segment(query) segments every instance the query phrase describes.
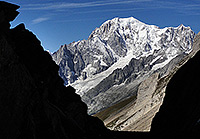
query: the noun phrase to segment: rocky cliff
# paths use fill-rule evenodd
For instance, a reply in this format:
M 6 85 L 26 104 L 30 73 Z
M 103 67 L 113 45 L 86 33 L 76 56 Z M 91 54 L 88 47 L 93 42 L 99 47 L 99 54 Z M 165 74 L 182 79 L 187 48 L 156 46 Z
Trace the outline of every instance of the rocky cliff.
M 101 136 L 106 136 L 108 132 L 101 121 L 96 118 L 87 115 L 87 107 L 81 100 L 79 96 L 75 94 L 75 90 L 71 87 L 63 87 L 63 80 L 57 75 L 59 67 L 54 62 L 49 54 L 43 50 L 40 42 L 35 35 L 26 29 L 23 23 L 10 30 L 10 26 L 9 22 L 13 20 L 18 14 L 17 10 L 19 6 L 0 1 L 0 5 L 0 112 L 0 139 L 40 139 L 44 138 L 55 139 L 95 138 Z

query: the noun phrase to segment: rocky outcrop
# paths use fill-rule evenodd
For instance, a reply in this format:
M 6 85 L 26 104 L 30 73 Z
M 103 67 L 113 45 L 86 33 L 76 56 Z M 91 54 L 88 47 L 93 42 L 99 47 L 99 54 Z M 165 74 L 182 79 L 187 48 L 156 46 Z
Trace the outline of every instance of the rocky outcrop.
M 1 15 L 0 24 L 0 31 L 5 31 L 9 30 L 10 26 L 9 22 L 14 20 L 15 18 L 19 13 L 20 12 L 16 11 L 19 7 L 19 6 L 13 4 L 9 4 L 9 5 L 5 2 L 1 2 L 0 17 Z
M 40 42 L 33 33 L 27 30 L 22 23 L 13 29 L 9 29 L 9 21 L 12 21 L 18 13 L 16 10 L 20 7 L 4 2 L 0 2 L 0 58 L 0 133 L 0 139 L 37 139 L 46 138 L 57 139 L 96 138 L 109 135 L 109 131 L 104 126 L 102 122 L 98 119 L 87 115 L 87 107 L 81 100 L 79 96 L 75 94 L 75 90 L 71 87 L 67 87 L 63 86 L 63 80 L 57 75 L 59 67 L 54 62 L 48 52 L 45 52 L 42 47 Z

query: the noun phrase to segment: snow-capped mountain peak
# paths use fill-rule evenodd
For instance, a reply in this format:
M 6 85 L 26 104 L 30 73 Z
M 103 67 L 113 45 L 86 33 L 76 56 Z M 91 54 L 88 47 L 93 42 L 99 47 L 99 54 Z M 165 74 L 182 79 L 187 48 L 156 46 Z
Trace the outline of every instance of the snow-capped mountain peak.
M 192 50 L 192 46 L 193 40 L 195 34 L 190 27 L 186 27 L 183 25 L 176 27 L 166 27 L 162 29 L 154 25 L 147 25 L 132 17 L 128 18 L 116 18 L 107 21 L 103 23 L 100 27 L 95 29 L 88 38 L 89 39 L 71 43 L 67 45 L 62 46 L 58 51 L 54 53 L 52 57 L 60 67 L 59 74 L 64 80 L 66 85 L 70 84 L 78 90 L 77 93 L 83 96 L 89 91 L 97 86 L 118 69 L 123 69 L 134 61 L 139 64 L 133 64 L 134 66 L 131 71 L 127 72 L 123 74 L 123 79 L 117 82 L 118 85 L 125 82 L 128 78 L 128 73 L 133 74 L 137 74 L 141 73 L 145 75 L 162 68 L 175 58 L 180 55 L 188 54 Z M 107 89 L 112 88 L 113 84 L 108 84 Z
M 93 37 L 98 35 L 99 36 L 103 39 L 105 39 L 107 36 L 108 35 L 115 32 L 119 34 L 117 35 L 122 35 L 123 33 L 127 33 L 126 34 L 130 32 L 131 27 L 136 29 L 140 28 L 138 27 L 149 26 L 132 17 L 128 18 L 115 18 L 111 20 L 109 20 L 104 23 L 98 28 L 95 29 L 91 34 L 89 38 Z

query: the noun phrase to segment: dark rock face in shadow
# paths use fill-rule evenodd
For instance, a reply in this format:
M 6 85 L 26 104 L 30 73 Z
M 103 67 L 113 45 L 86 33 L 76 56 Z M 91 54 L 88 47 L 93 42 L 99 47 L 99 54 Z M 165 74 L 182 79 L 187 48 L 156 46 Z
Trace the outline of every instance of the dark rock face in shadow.
M 194 57 L 187 62 L 184 66 L 180 68 L 177 72 L 172 78 L 169 83 L 166 90 L 166 97 L 165 95 L 164 101 L 159 111 L 156 115 L 153 121 L 151 130 L 153 134 L 154 133 L 160 134 L 183 135 L 200 136 L 200 52 L 198 52 Z M 196 40 L 199 44 L 200 39 Z M 196 38 L 200 37 L 198 34 Z
M 200 109 L 199 86 L 199 71 L 198 62 L 200 58 L 200 54 L 199 54 L 178 72 L 170 83 L 164 103 L 158 115 L 154 120 L 152 130 L 152 132 L 146 133 L 112 132 L 105 128 L 102 121 L 96 118 L 87 115 L 87 107 L 81 100 L 79 96 L 75 94 L 75 90 L 71 87 L 63 87 L 63 81 L 58 75 L 58 71 L 59 67 L 54 63 L 48 52 L 45 52 L 41 46 L 40 42 L 33 33 L 25 29 L 23 23 L 11 30 L 9 22 L 13 20 L 18 14 L 17 10 L 19 6 L 0 1 L 0 5 L 0 139 L 73 139 L 108 138 L 114 139 L 153 136 L 159 135 L 156 133 L 170 133 L 186 131 L 196 133 L 199 131 L 199 117 Z
M 34 34 L 25 29 L 23 23 L 13 29 L 9 29 L 9 21 L 12 21 L 19 13 L 15 11 L 20 7 L 0 1 L 0 30 L 1 28 L 0 35 L 0 138 L 5 139 L 30 139 L 51 138 L 55 139 L 70 138 L 88 138 L 109 135 L 108 131 L 100 120 L 96 118 L 87 115 L 87 107 L 81 100 L 79 96 L 75 94 L 75 90 L 71 87 L 63 87 L 63 80 L 58 75 L 58 71 L 59 67 L 54 63 L 50 55 L 42 49 L 39 41 Z

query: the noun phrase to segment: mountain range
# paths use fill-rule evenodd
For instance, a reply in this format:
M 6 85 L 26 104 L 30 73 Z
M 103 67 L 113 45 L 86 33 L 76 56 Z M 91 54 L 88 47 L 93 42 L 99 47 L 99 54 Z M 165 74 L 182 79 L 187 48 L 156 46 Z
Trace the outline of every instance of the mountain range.
M 192 51 L 193 41 L 195 34 L 190 27 L 186 27 L 183 25 L 176 27 L 168 27 L 161 29 L 154 25 L 147 25 L 132 17 L 128 18 L 116 18 L 107 21 L 93 31 L 87 40 L 80 41 L 61 46 L 59 50 L 52 55 L 53 59 L 60 68 L 59 73 L 62 78 L 65 82 L 65 85 L 70 85 L 77 89 L 76 93 L 80 95 L 89 108 L 88 113 L 90 114 L 94 114 L 119 102 L 131 96 L 137 95 L 138 86 L 154 72 L 159 72 L 160 76 L 164 76 L 173 68 L 174 64 L 180 61 L 181 59 Z
M 51 55 L 42 48 L 41 43 L 34 34 L 27 29 L 24 24 L 20 24 L 13 28 L 10 28 L 10 22 L 14 20 L 19 13 L 17 10 L 19 6 L 5 2 L 0 1 L 0 91 L 0 138 L 5 139 L 39 139 L 43 138 L 58 139 L 100 139 L 105 138 L 120 139 L 124 138 L 177 137 L 182 137 L 199 138 L 200 120 L 199 121 L 200 107 L 199 80 L 200 72 L 200 68 L 199 64 L 200 54 L 199 50 L 200 46 L 200 34 L 197 34 L 193 40 L 192 50 L 188 53 L 178 62 L 172 60 L 168 62 L 175 66 L 165 75 L 160 74 L 167 70 L 163 69 L 153 73 L 140 83 L 136 95 L 122 101 L 92 116 L 87 114 L 88 107 L 81 101 L 81 97 L 75 93 L 75 89 L 70 86 L 64 87 L 64 82 L 58 75 L 59 66 L 53 61 Z M 117 132 L 106 129 L 102 121 L 95 117 L 96 116 L 112 121 L 108 125 L 115 130 L 119 130 L 134 131 L 135 127 L 142 127 L 146 128 L 146 122 L 154 114 L 154 108 L 159 105 L 154 105 L 156 101 L 162 103 L 158 98 L 162 99 L 165 94 L 163 104 L 153 120 L 150 132 Z M 172 64 L 172 61 L 176 62 L 176 64 Z

